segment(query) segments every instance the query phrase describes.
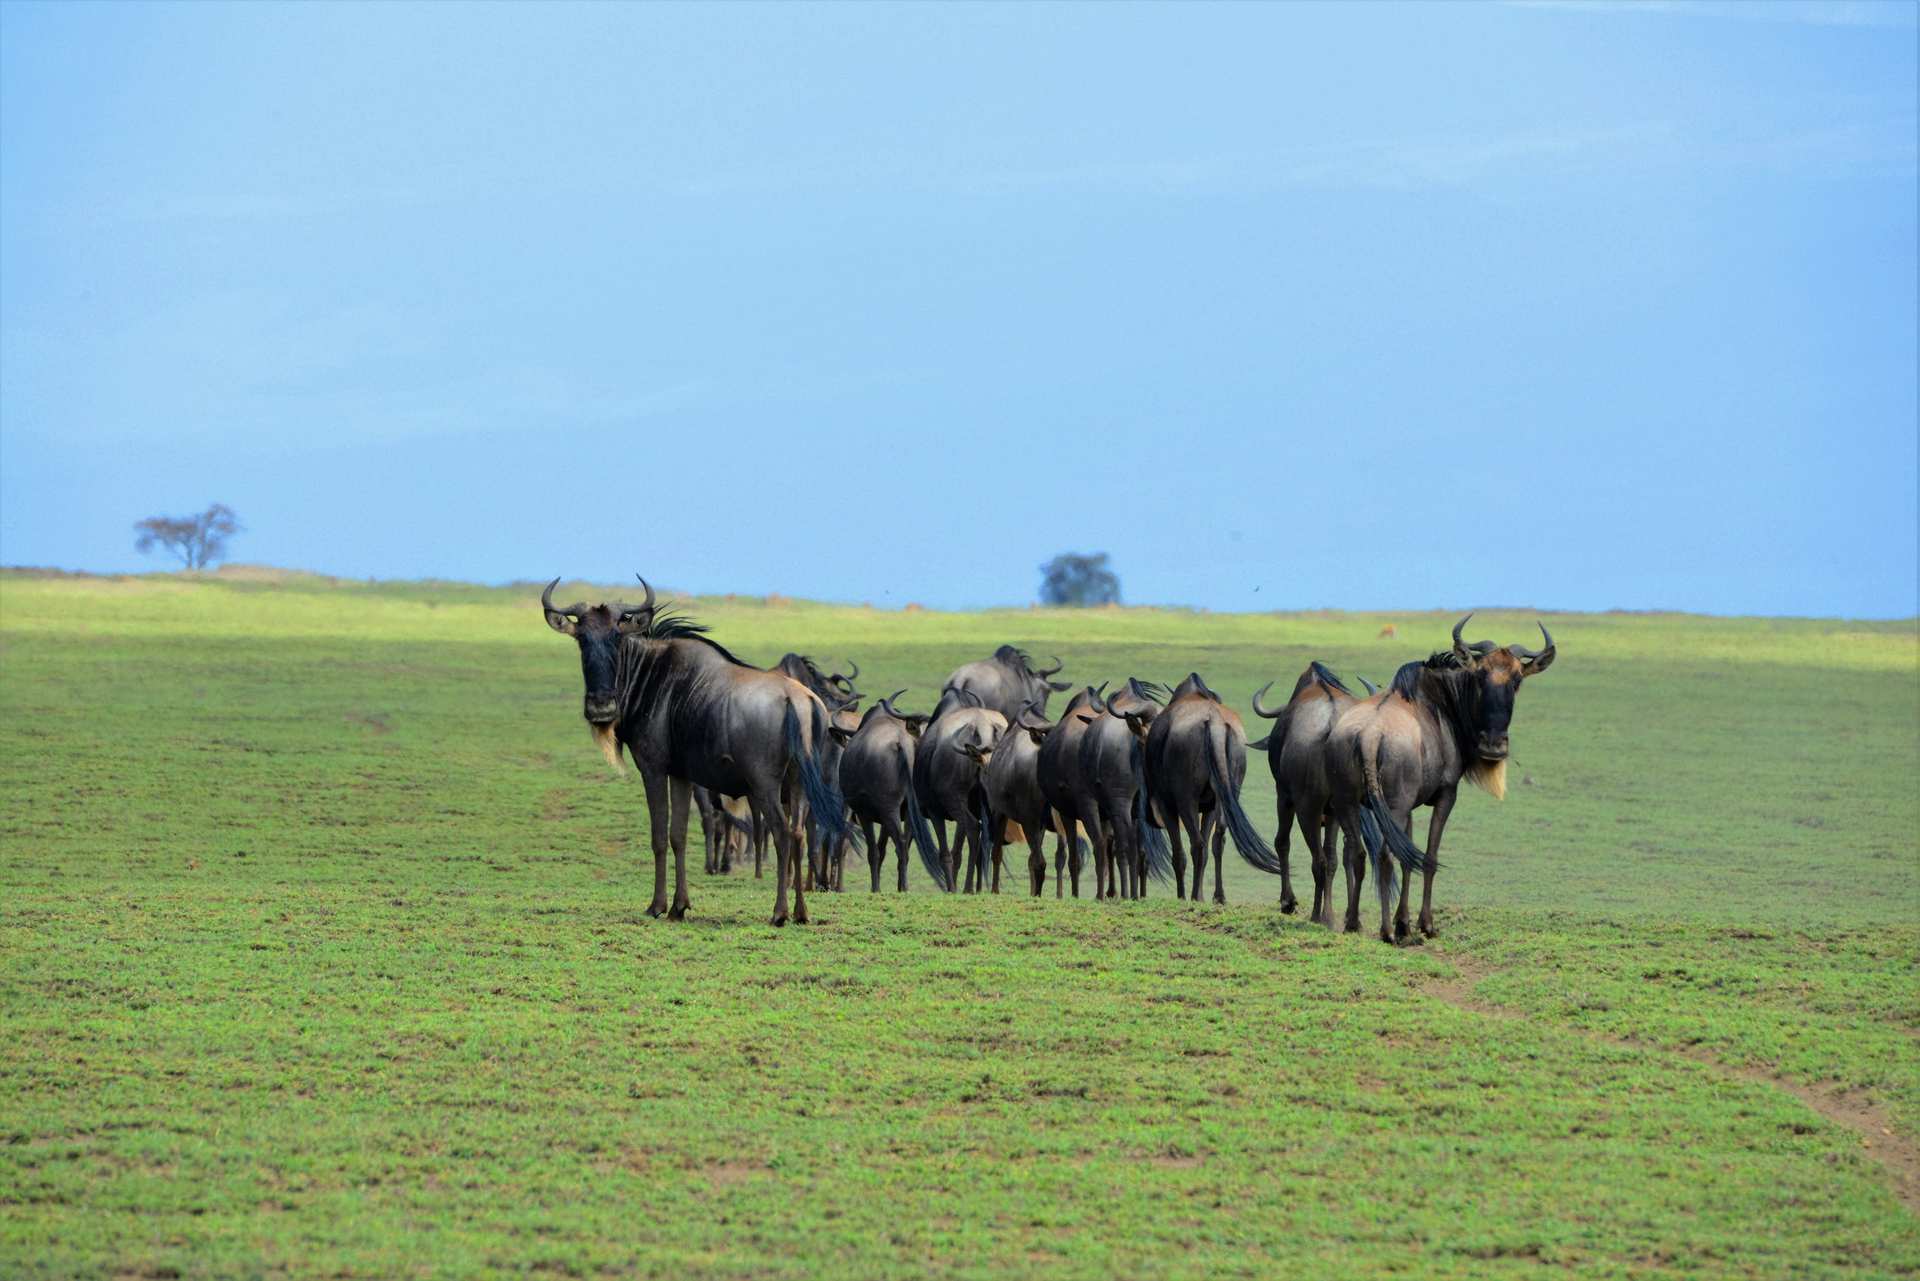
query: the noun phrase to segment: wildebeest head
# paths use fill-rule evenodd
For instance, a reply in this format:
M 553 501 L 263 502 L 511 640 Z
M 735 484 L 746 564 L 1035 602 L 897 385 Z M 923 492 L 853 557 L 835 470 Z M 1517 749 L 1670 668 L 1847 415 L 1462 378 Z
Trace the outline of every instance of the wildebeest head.
M 1027 701 L 1037 702 L 1043 714 L 1049 693 L 1062 692 L 1071 687 L 1070 683 L 1047 680 L 1062 670 L 1064 664 L 1057 656 L 1053 657 L 1051 666 L 1041 667 L 1035 666 L 1028 654 L 1010 645 L 1002 645 L 994 652 L 993 659 L 1006 667 L 1025 684 Z
M 653 590 L 641 579 L 647 598 L 640 607 L 618 602 L 587 606 L 584 601 L 561 607 L 553 605 L 552 591 L 561 579 L 555 578 L 542 593 L 541 602 L 546 621 L 556 631 L 574 638 L 579 645 L 585 688 L 583 714 L 591 726 L 610 727 L 619 716 L 617 677 L 621 637 L 644 632 L 654 613 L 656 602 Z
M 1546 647 L 1537 652 L 1518 645 L 1499 647 L 1490 641 L 1464 643 L 1461 632 L 1471 613 L 1453 627 L 1453 648 L 1447 656 L 1464 672 L 1458 703 L 1463 729 L 1473 733 L 1472 747 L 1481 763 L 1503 762 L 1509 754 L 1509 728 L 1518 691 L 1525 678 L 1539 674 L 1552 664 L 1556 653 L 1553 639 L 1543 624 L 1539 624 Z

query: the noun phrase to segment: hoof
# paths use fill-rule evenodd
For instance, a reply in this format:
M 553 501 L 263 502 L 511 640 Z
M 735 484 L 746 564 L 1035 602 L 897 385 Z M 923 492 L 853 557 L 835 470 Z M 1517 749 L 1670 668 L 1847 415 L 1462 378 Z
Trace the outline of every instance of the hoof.
M 667 909 L 666 904 L 659 902 L 651 903 L 645 913 L 650 917 L 657 918 L 666 913 Z
M 1280 911 L 1284 914 L 1291 915 L 1297 910 L 1297 899 L 1291 895 L 1287 895 L 1281 900 L 1280 907 Z
M 1439 932 L 1436 927 L 1430 924 L 1422 924 L 1420 928 L 1421 935 L 1425 938 L 1434 938 L 1438 936 Z
M 689 903 L 675 903 L 666 914 L 670 920 L 681 920 L 685 918 L 689 909 Z
M 1396 939 L 1405 939 L 1410 933 L 1407 922 L 1403 920 L 1396 920 L 1394 927 L 1394 935 Z

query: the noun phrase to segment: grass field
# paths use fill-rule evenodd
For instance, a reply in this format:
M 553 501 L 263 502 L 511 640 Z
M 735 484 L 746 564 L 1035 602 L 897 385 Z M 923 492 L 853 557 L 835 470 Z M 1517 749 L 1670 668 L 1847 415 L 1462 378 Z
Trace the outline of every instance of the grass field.
M 1560 661 L 1520 696 L 1508 801 L 1463 794 L 1438 887 L 1441 938 L 1397 950 L 1279 915 L 1276 883 L 1233 861 L 1226 906 L 851 893 L 813 897 L 813 927 L 770 930 L 771 882 L 694 876 L 691 920 L 651 921 L 641 788 L 612 778 L 582 729 L 576 652 L 542 625 L 532 591 L 449 584 L 350 585 L 295 577 L 61 579 L 0 575 L 0 1276 L 385 1276 L 544 1272 L 570 1276 L 1534 1276 L 1545 1265 L 1590 1276 L 1890 1276 L 1920 1272 L 1920 648 L 1915 625 L 1623 615 L 1551 616 Z M 948 614 L 701 600 L 694 608 L 742 656 L 767 664 L 789 648 L 860 662 L 863 688 L 923 709 L 947 669 L 1006 640 L 1067 659 L 1067 679 L 1203 675 L 1244 713 L 1251 690 L 1316 658 L 1376 680 L 1447 640 L 1442 615 L 1225 615 L 1141 610 Z M 1473 633 L 1533 644 L 1532 614 L 1484 612 Z M 1271 786 L 1256 755 L 1248 807 L 1270 828 Z

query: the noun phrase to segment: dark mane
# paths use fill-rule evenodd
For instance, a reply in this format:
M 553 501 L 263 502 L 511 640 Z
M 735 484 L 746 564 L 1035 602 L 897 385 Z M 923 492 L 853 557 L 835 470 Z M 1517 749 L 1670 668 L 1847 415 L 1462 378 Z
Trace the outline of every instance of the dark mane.
M 1034 672 L 1030 655 L 1024 651 L 1010 645 L 1003 644 L 992 654 L 995 660 L 1008 665 L 1016 664 L 1030 675 Z
M 715 650 L 729 662 L 737 666 L 750 668 L 755 666 L 741 659 L 708 635 L 709 627 L 671 608 L 658 608 L 651 615 L 645 628 L 634 634 L 638 637 L 653 640 L 671 640 L 680 639 L 697 641 Z
M 1338 676 L 1317 659 L 1310 662 L 1309 669 L 1313 677 L 1320 683 L 1338 691 L 1352 696 L 1352 692 L 1341 680 Z

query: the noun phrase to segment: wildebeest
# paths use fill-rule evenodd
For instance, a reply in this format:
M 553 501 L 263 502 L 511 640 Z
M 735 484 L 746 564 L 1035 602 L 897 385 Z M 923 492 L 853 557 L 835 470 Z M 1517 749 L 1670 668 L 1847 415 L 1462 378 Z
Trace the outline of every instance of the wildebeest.
M 966 852 L 966 890 L 973 893 L 984 887 L 983 873 L 990 850 L 990 819 L 983 779 L 984 768 L 1008 723 L 1006 716 L 982 705 L 970 691 L 954 690 L 943 696 L 941 706 L 922 733 L 913 758 L 913 778 L 921 811 L 930 823 L 950 883 L 957 878 L 962 850 Z M 954 843 L 948 847 L 946 822 L 956 823 Z
M 1166 880 L 1172 867 L 1164 832 L 1154 820 L 1145 773 L 1145 740 L 1165 694 L 1164 688 L 1130 678 L 1125 687 L 1108 697 L 1099 713 L 1075 712 L 1089 726 L 1079 745 L 1078 816 L 1094 849 L 1097 897 L 1144 898 L 1147 873 Z
M 1003 848 L 1014 839 L 1024 839 L 1029 845 L 1030 891 L 1035 896 L 1042 895 L 1045 879 L 1044 840 L 1052 826 L 1051 813 L 1037 775 L 1041 745 L 1054 726 L 1036 716 L 1031 703 L 1005 731 L 987 765 L 984 781 L 993 827 L 993 889 L 998 893 Z M 1069 856 L 1078 864 L 1078 851 L 1061 848 L 1056 860 L 1063 865 Z
M 1194 848 L 1193 900 L 1200 900 L 1208 836 L 1214 838 L 1214 902 L 1225 903 L 1220 833 L 1228 834 L 1247 863 L 1271 875 L 1285 868 L 1248 819 L 1238 795 L 1245 776 L 1247 744 L 1243 723 L 1196 672 L 1177 685 L 1145 736 L 1145 763 L 1151 801 L 1172 839 L 1174 879 L 1177 893 L 1184 894 L 1184 858 L 1179 835 L 1183 829 Z
M 1336 718 L 1357 700 L 1349 688 L 1317 659 L 1300 675 L 1287 705 L 1269 710 L 1261 701 L 1272 682 L 1255 693 L 1252 704 L 1255 714 L 1277 721 L 1266 748 L 1275 786 L 1278 823 L 1274 843 L 1282 872 L 1282 912 L 1291 913 L 1298 905 L 1290 883 L 1290 832 L 1297 819 L 1308 852 L 1314 883 L 1314 898 L 1310 918 L 1331 928 L 1334 861 L 1333 823 L 1327 808 L 1329 790 L 1325 759 L 1326 744 Z
M 872 891 L 878 892 L 887 845 L 891 842 L 898 865 L 897 888 L 901 893 L 907 890 L 906 847 L 911 840 L 938 888 L 948 888 L 947 873 L 920 808 L 912 779 L 917 738 L 927 718 L 902 713 L 892 704 L 899 692 L 870 707 L 850 734 L 836 727 L 829 734 L 844 743 L 839 765 L 839 784 L 850 811 L 865 831 Z
M 792 651 L 783 656 L 774 669 L 806 686 L 832 708 L 859 700 L 860 694 L 851 682 L 858 677 L 858 667 L 850 659 L 851 674 L 825 674 L 810 657 Z
M 1389 943 L 1407 935 L 1409 884 L 1402 887 L 1393 930 L 1387 921 L 1394 889 L 1389 852 L 1408 870 L 1424 872 L 1420 931 L 1433 936 L 1431 896 L 1440 842 L 1463 776 L 1500 798 L 1504 796 L 1510 723 L 1521 682 L 1548 669 L 1557 654 L 1552 637 L 1541 624 L 1546 649 L 1537 652 L 1515 645 L 1499 648 L 1488 640 L 1468 645 L 1460 637 L 1469 615 L 1454 626 L 1452 649 L 1402 666 L 1384 694 L 1349 707 L 1336 720 L 1325 751 L 1331 804 L 1353 850 L 1363 848 L 1373 861 L 1381 907 L 1380 937 Z M 1425 852 L 1411 840 L 1411 812 L 1420 805 L 1434 807 Z M 1348 928 L 1358 926 L 1358 882 L 1349 877 Z
M 585 685 L 584 716 L 604 754 L 617 766 L 623 746 L 639 769 L 646 792 L 655 861 L 655 890 L 648 914 L 682 918 L 688 907 L 685 848 L 691 785 L 703 785 L 722 795 L 747 797 L 756 819 L 768 826 L 777 844 L 778 886 L 772 924 L 808 921 L 800 873 L 797 810 L 804 800 L 832 836 L 847 829 L 842 801 L 822 776 L 818 754 L 827 735 L 828 713 L 820 698 L 788 676 L 751 667 L 704 634 L 703 626 L 657 605 L 654 590 L 643 581 L 645 604 L 553 605 L 553 580 L 540 597 L 547 624 L 578 643 Z M 666 854 L 670 844 L 676 860 L 676 884 L 671 906 L 665 896 Z M 789 877 L 793 880 L 793 908 L 789 917 Z
M 1080 749 L 1093 714 L 1105 710 L 1101 689 L 1087 686 L 1075 694 L 1041 744 L 1036 773 L 1059 842 L 1056 848 L 1056 897 L 1064 897 L 1070 876 L 1073 896 L 1079 897 L 1082 865 L 1075 837 L 1076 825 L 1081 823 Z
M 990 658 L 964 664 L 951 673 L 942 688 L 941 706 L 946 704 L 949 691 L 964 691 L 978 698 L 983 707 L 998 712 L 1009 724 L 1031 705 L 1043 719 L 1050 694 L 1071 687 L 1066 683 L 1057 683 L 1046 679 L 1062 670 L 1062 664 L 1056 656 L 1051 667 L 1035 668 L 1028 654 L 1010 645 L 1001 645 Z M 937 706 L 934 716 L 938 718 L 942 707 Z

